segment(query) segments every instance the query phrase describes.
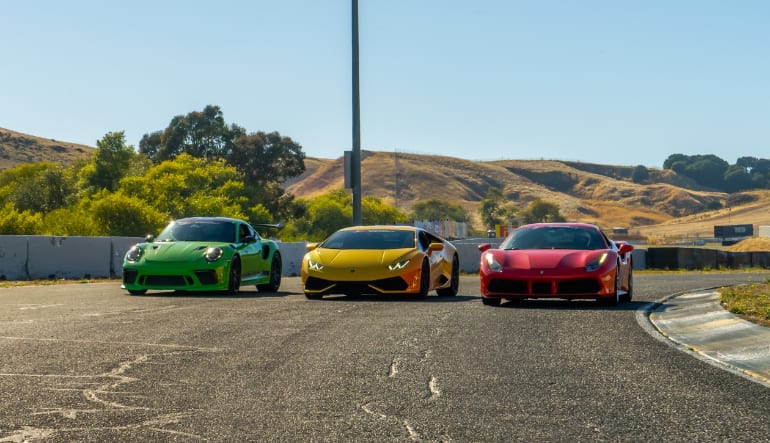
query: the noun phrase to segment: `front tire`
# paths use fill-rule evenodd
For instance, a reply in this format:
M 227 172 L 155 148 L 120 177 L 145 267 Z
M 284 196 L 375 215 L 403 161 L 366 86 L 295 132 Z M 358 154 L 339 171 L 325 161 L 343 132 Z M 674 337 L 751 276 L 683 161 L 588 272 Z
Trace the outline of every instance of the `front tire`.
M 427 260 L 423 260 L 422 265 L 420 277 L 420 289 L 417 297 L 426 297 L 430 289 L 430 268 Z
M 612 296 L 602 300 L 602 303 L 607 306 L 617 306 L 621 302 L 620 289 L 620 279 L 619 264 L 618 264 L 615 271 L 614 286 L 614 290 Z
M 228 288 L 227 292 L 231 294 L 235 294 L 239 293 L 240 284 L 241 276 L 241 266 L 239 257 L 234 257 L 231 263 L 228 281 Z
M 128 290 L 129 294 L 132 295 L 143 295 L 148 291 L 146 290 Z
M 633 264 L 629 263 L 628 278 L 628 284 L 626 293 L 623 297 L 623 302 L 629 302 L 632 300 L 633 294 L 633 278 L 632 265 Z
M 492 298 L 482 297 L 482 303 L 487 306 L 500 306 L 501 302 L 501 298 Z
M 456 296 L 458 292 L 459 288 L 459 260 L 456 254 L 453 258 L 451 275 L 450 278 L 450 285 L 449 287 L 437 289 L 437 294 L 442 297 L 447 296 Z
M 277 292 L 280 286 L 282 275 L 282 260 L 280 255 L 276 252 L 273 257 L 271 264 L 270 275 L 270 279 L 268 284 L 261 285 L 257 285 L 257 289 L 261 292 Z
M 309 293 L 305 292 L 305 297 L 310 300 L 318 300 L 322 299 L 323 295 L 321 294 L 313 293 Z

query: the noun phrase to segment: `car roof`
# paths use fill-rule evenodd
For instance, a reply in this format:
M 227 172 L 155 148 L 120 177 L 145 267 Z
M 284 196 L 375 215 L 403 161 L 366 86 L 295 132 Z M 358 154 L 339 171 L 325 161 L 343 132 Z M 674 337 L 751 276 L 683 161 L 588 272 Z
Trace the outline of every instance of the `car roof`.
M 354 230 L 358 231 L 363 230 L 394 230 L 411 231 L 413 232 L 421 229 L 413 226 L 405 225 L 362 225 L 360 226 L 353 226 L 340 229 L 340 231 L 347 231 Z
M 519 226 L 519 228 L 545 227 L 572 227 L 579 228 L 600 230 L 600 228 L 594 224 L 575 222 L 545 222 L 543 223 L 535 223 Z
M 228 217 L 214 216 L 195 216 L 193 217 L 187 217 L 179 219 L 174 220 L 175 222 L 186 221 L 210 221 L 231 222 L 237 222 L 246 223 L 239 219 L 232 218 Z

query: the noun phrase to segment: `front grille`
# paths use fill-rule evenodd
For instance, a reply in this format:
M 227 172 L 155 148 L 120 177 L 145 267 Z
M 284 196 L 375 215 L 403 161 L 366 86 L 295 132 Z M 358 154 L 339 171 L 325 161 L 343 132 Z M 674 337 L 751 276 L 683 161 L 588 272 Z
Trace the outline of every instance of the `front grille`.
M 556 289 L 553 293 L 553 280 L 539 280 L 535 281 L 494 279 L 488 284 L 487 288 L 489 292 L 493 293 L 517 295 L 568 295 L 595 294 L 599 292 L 601 288 L 598 282 L 594 279 L 582 279 L 562 281 L 556 281 Z
M 558 294 L 591 294 L 598 293 L 600 289 L 600 286 L 595 279 L 583 279 L 579 280 L 563 281 L 558 284 Z
M 525 280 L 513 280 L 493 279 L 488 286 L 488 290 L 495 293 L 516 294 L 528 294 L 528 282 Z
M 216 272 L 212 270 L 203 270 L 199 271 L 195 271 L 196 276 L 199 281 L 202 285 L 212 285 L 217 283 L 218 281 Z
M 404 279 L 400 277 L 391 277 L 393 278 L 383 279 L 374 281 L 367 283 L 384 291 L 402 291 L 406 290 L 408 286 Z
M 151 286 L 185 286 L 193 283 L 192 282 L 188 282 L 184 276 L 175 276 L 153 275 L 149 275 L 144 278 L 144 285 Z
M 138 272 L 137 270 L 125 270 L 124 268 L 123 273 L 123 283 L 129 284 L 133 284 L 136 279 Z
M 351 282 L 335 282 L 310 276 L 305 283 L 305 288 L 310 291 L 319 291 L 329 287 L 333 287 L 327 292 L 333 293 L 350 294 L 376 294 L 382 292 L 392 292 L 405 291 L 408 287 L 407 283 L 400 277 L 395 277 L 384 279 L 371 281 Z
M 305 287 L 308 290 L 313 290 L 315 291 L 324 289 L 333 284 L 333 283 L 327 280 L 314 277 L 310 277 L 306 280 Z

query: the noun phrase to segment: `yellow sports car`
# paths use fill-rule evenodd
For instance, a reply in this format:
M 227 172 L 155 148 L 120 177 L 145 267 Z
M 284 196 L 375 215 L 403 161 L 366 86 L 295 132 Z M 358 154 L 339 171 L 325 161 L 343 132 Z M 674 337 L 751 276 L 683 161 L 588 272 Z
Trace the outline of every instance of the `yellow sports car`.
M 365 294 L 414 294 L 425 297 L 432 289 L 440 296 L 456 296 L 459 285 L 459 257 L 453 244 L 436 235 L 417 227 L 394 225 L 356 226 L 339 230 L 320 243 L 308 243 L 308 251 L 302 260 L 301 275 L 305 296 L 310 299 L 320 299 L 326 294 L 360 295 Z

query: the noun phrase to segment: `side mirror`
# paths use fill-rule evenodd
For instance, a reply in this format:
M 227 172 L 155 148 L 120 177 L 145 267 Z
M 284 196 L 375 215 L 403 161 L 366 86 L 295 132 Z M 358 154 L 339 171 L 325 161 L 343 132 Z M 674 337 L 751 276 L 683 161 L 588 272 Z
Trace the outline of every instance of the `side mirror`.
M 312 242 L 314 243 L 307 243 L 306 245 L 306 249 L 308 252 L 313 250 L 317 248 L 318 247 L 318 243 L 316 242 Z
M 616 242 L 616 243 L 618 247 L 618 253 L 621 255 L 627 254 L 627 253 L 632 251 L 634 248 L 632 245 L 625 242 Z
M 483 252 L 490 249 L 491 248 L 491 244 L 487 243 L 485 243 L 477 246 L 480 251 Z
M 149 234 L 145 236 L 145 242 L 150 243 L 154 242 L 155 238 L 153 234 Z
M 444 249 L 444 247 L 443 243 L 434 242 L 429 244 L 429 248 L 427 248 L 431 251 L 439 251 Z

